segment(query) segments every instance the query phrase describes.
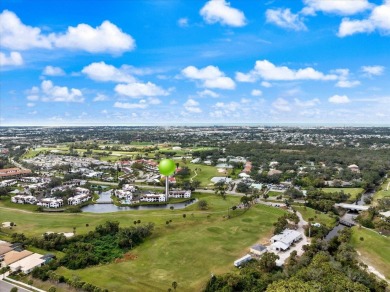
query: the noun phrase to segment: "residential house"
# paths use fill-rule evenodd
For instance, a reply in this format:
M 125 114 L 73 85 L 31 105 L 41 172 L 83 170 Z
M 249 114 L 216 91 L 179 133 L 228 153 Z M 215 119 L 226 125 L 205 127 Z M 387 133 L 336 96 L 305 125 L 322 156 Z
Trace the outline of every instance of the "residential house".
M 16 262 L 34 253 L 31 252 L 26 250 L 19 251 L 15 250 L 11 250 L 3 255 L 3 260 L 1 263 L 1 267 L 7 267 Z
M 190 198 L 191 196 L 191 191 L 189 190 L 172 190 L 170 191 L 169 192 L 169 198 Z
M 42 259 L 43 255 L 36 253 L 34 253 L 10 265 L 9 266 L 12 272 L 15 272 L 20 271 L 25 274 L 29 274 L 33 269 L 41 266 L 45 263 L 45 259 Z
M 41 206 L 47 208 L 58 208 L 63 206 L 63 201 L 62 199 L 52 198 L 45 198 L 36 204 L 39 206 Z
M 141 202 L 164 202 L 166 201 L 165 194 L 158 194 L 151 193 L 143 195 L 140 199 Z

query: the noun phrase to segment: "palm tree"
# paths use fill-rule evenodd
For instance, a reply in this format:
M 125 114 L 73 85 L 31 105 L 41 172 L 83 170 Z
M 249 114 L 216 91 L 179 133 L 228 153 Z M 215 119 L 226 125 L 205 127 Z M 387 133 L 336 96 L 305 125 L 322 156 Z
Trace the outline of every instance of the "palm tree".
M 175 292 L 178 285 L 176 281 L 173 281 L 172 283 L 172 287 L 174 288 Z

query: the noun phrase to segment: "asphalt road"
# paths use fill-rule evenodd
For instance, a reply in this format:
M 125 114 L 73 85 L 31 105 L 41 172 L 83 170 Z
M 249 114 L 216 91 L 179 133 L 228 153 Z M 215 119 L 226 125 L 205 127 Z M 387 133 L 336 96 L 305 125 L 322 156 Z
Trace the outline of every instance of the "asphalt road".
M 0 291 L 2 292 L 6 292 L 10 291 L 13 287 L 17 287 L 18 288 L 18 292 L 32 292 L 30 291 L 20 287 L 18 287 L 14 285 L 7 282 L 5 282 L 1 280 L 0 281 Z

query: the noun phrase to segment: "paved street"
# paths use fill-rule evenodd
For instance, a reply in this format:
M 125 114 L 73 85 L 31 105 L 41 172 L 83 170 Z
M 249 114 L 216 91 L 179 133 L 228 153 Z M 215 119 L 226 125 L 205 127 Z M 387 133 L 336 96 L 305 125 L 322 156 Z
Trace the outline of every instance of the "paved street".
M 2 280 L 0 280 L 0 291 L 2 292 L 6 292 L 10 291 L 13 287 L 17 287 L 18 288 L 18 292 L 30 292 L 30 291 L 20 287 L 14 286 L 14 285 L 7 282 L 5 282 Z

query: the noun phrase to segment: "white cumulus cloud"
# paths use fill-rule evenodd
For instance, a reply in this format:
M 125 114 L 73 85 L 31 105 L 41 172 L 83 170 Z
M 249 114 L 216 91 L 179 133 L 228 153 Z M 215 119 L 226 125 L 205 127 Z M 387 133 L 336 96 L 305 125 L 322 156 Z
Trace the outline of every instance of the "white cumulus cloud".
M 372 11 L 370 15 L 367 19 L 357 20 L 351 20 L 348 18 L 344 18 L 341 23 L 339 28 L 338 35 L 340 37 L 344 37 L 359 33 L 370 33 L 376 31 L 376 30 L 386 35 L 390 35 L 390 1 L 388 0 L 381 5 L 375 7 Z
M 377 65 L 378 66 L 362 66 L 361 69 L 363 72 L 369 76 L 378 76 L 383 74 L 385 68 L 386 67 Z
M 201 97 L 205 97 L 210 96 L 208 97 L 218 98 L 220 95 L 217 93 L 211 90 L 207 89 L 204 90 L 196 93 Z
M 41 30 L 39 28 L 28 26 L 23 24 L 16 14 L 8 10 L 4 10 L 0 15 L 0 24 L 1 46 L 9 49 L 24 50 L 32 48 L 44 48 L 48 49 L 53 47 L 48 37 L 41 34 Z
M 127 83 L 135 82 L 135 78 L 124 69 L 122 68 L 119 69 L 111 65 L 109 65 L 104 62 L 95 62 L 83 68 L 82 72 L 86 75 L 91 79 L 97 81 L 106 82 L 110 81 L 115 82 L 129 82 Z
M 105 95 L 103 94 L 97 94 L 95 98 L 92 100 L 95 102 L 97 102 L 106 101 L 110 99 Z
M 290 11 L 290 9 L 268 9 L 266 12 L 266 22 L 274 24 L 280 27 L 294 30 L 298 31 L 303 30 L 307 30 L 307 28 L 304 23 L 299 14 L 295 14 Z
M 297 106 L 302 107 L 312 107 L 317 105 L 320 104 L 320 100 L 317 98 L 305 101 L 303 101 L 297 98 L 295 98 L 294 101 Z
M 230 7 L 230 3 L 223 0 L 209 0 L 203 7 L 200 11 L 200 15 L 203 17 L 206 22 L 211 24 L 219 22 L 220 24 L 236 27 L 241 27 L 246 25 L 246 21 L 245 16 L 243 12 L 235 8 Z
M 63 69 L 59 67 L 51 66 L 46 66 L 43 71 L 42 74 L 48 76 L 61 76 L 65 75 L 65 73 Z
M 193 99 L 188 99 L 183 105 L 186 111 L 192 113 L 201 113 L 202 111 L 199 106 L 199 102 Z
M 306 7 L 301 12 L 305 14 L 312 15 L 317 11 L 333 14 L 344 15 L 351 15 L 362 12 L 368 10 L 372 8 L 372 4 L 366 0 L 308 0 L 304 0 Z
M 337 88 L 338 87 L 343 88 L 350 88 L 355 87 L 359 85 L 360 85 L 360 81 L 356 80 L 352 81 L 348 80 L 341 80 L 336 83 Z
M 135 83 L 124 84 L 120 84 L 116 85 L 114 90 L 119 94 L 125 96 L 127 96 L 133 98 L 139 98 L 147 96 L 149 97 L 154 96 L 165 96 L 169 95 L 169 92 L 160 87 L 155 84 L 150 82 L 144 83 L 135 82 Z
M 48 80 L 44 80 L 41 84 L 40 88 L 34 87 L 29 91 L 30 95 L 27 96 L 27 99 L 31 101 L 36 101 L 40 100 L 46 102 L 77 102 L 81 103 L 85 101 L 81 90 L 64 86 L 63 87 L 54 85 L 52 81 Z
M 56 35 L 51 35 L 51 38 L 55 40 L 53 42 L 57 47 L 62 48 L 84 50 L 91 53 L 107 52 L 114 53 L 120 53 L 131 50 L 135 48 L 135 41 L 131 36 L 123 32 L 114 24 L 109 21 L 104 21 L 99 27 L 94 28 L 87 24 L 80 24 L 76 27 L 68 27 L 66 34 Z
M 189 79 L 198 80 L 203 81 L 202 86 L 208 88 L 231 89 L 230 90 L 235 88 L 235 83 L 230 77 L 226 77 L 224 73 L 220 71 L 218 67 L 213 66 L 209 66 L 199 69 L 193 66 L 189 66 L 185 68 L 181 71 L 183 76 Z
M 314 69 L 310 67 L 305 68 L 296 70 L 288 68 L 287 66 L 277 66 L 267 60 L 260 61 L 256 61 L 255 68 L 248 73 L 251 77 L 251 78 L 256 80 L 260 78 L 267 80 L 278 80 L 282 81 L 301 80 L 337 80 L 338 76 L 334 74 L 325 74 Z
M 148 107 L 149 106 L 145 103 L 129 103 L 115 102 L 114 105 L 114 107 L 118 108 L 127 109 L 144 109 Z
M 119 54 L 124 52 L 133 50 L 135 47 L 135 42 L 131 35 L 125 33 L 114 24 L 107 20 L 100 25 L 94 28 L 87 24 L 80 24 L 75 27 L 68 27 L 67 32 L 59 33 L 43 34 L 40 28 L 25 25 L 14 12 L 4 10 L 0 15 L 0 34 L 2 37 L 1 46 L 9 49 L 22 50 L 37 48 L 53 49 L 54 47 L 75 50 L 83 50 L 92 53 L 100 53 L 105 52 L 115 54 Z
M 344 95 L 335 95 L 331 96 L 328 100 L 329 102 L 337 104 L 345 104 L 350 102 L 350 98 L 349 100 L 348 96 Z
M 11 52 L 8 57 L 5 53 L 1 52 L 0 53 L 0 66 L 19 66 L 23 64 L 23 59 L 20 53 L 18 52 Z
M 257 89 L 255 89 L 251 91 L 251 95 L 254 96 L 261 96 L 262 95 L 262 91 Z

